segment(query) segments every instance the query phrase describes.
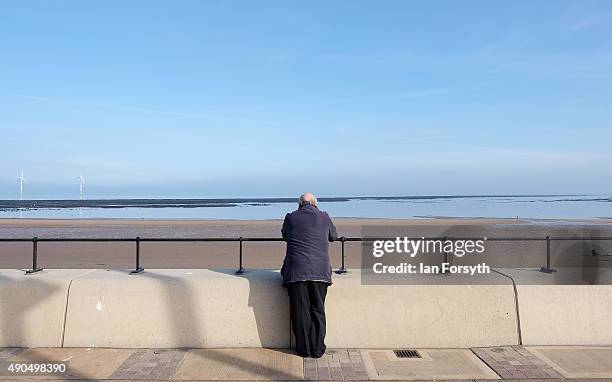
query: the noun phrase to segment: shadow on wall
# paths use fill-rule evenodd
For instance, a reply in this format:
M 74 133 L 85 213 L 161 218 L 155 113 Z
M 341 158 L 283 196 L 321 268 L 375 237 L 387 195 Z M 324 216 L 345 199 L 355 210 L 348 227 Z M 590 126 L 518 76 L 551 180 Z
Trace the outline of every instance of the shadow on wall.
M 258 270 L 250 271 L 235 276 L 248 280 L 249 286 L 248 306 L 252 308 L 257 327 L 260 342 L 262 347 L 271 348 L 276 348 L 278 352 L 288 352 L 277 348 L 289 348 L 290 329 L 289 308 L 289 300 L 286 290 L 282 285 L 282 278 L 277 270 Z M 288 380 L 294 380 L 295 376 L 263 365 L 223 354 L 208 352 L 203 358 L 204 362 L 207 358 L 221 362 L 225 362 L 231 365 L 240 365 L 254 373 L 266 378 L 273 374 L 279 379 Z M 234 271 L 225 271 L 221 273 L 234 275 Z
M 258 270 L 249 272 L 239 276 L 249 281 L 249 290 L 248 305 L 252 308 L 256 323 L 260 342 L 262 347 L 285 348 L 289 346 L 289 307 L 287 295 L 278 272 L 269 270 Z M 172 337 L 177 344 L 188 344 L 188 347 L 206 346 L 206 341 L 202 319 L 198 313 L 201 309 L 219 309 L 219 306 L 201 307 L 201 302 L 194 299 L 196 295 L 185 278 L 146 271 L 131 277 L 146 277 L 160 282 L 165 288 L 163 294 L 168 315 L 172 321 L 169 329 L 172 333 Z M 278 370 L 225 353 L 206 352 L 206 354 L 192 353 L 201 357 L 203 362 L 211 360 L 233 366 L 239 365 L 245 370 L 265 377 L 273 373 L 280 374 L 281 379 L 295 379 L 293 375 L 283 373 Z M 214 272 L 234 276 L 234 270 L 210 270 Z
M 238 277 L 248 280 L 249 284 L 249 289 L 248 306 L 252 308 L 257 327 L 260 342 L 262 347 L 277 348 L 289 348 L 291 335 L 290 330 L 289 299 L 286 290 L 282 285 L 282 278 L 278 271 L 270 270 L 258 270 L 256 271 L 247 271 Z
M 143 272 L 129 277 L 142 277 L 151 279 L 157 281 L 163 288 L 161 295 L 167 308 L 167 314 L 171 321 L 170 327 L 166 328 L 171 332 L 170 338 L 174 339 L 175 344 L 181 344 L 187 347 L 194 347 L 200 344 L 205 344 L 206 340 L 202 332 L 203 323 L 201 318 L 198 313 L 200 302 L 194 298 L 195 294 L 185 278 L 172 276 L 148 271 Z M 125 271 L 113 270 L 113 272 L 126 273 Z M 143 317 L 143 319 L 156 319 L 153 317 Z
M 266 270 L 247 271 L 244 275 L 236 276 L 233 270 L 207 270 L 205 271 L 232 277 L 239 277 L 248 281 L 248 305 L 252 310 L 258 333 L 260 346 L 271 348 L 287 348 L 289 344 L 289 303 L 285 288 L 282 287 L 282 280 L 278 271 Z M 207 301 L 195 299 L 199 294 L 190 283 L 198 274 L 189 277 L 173 276 L 153 271 L 146 271 L 129 277 L 143 277 L 157 281 L 161 288 L 161 293 L 171 324 L 168 329 L 176 346 L 203 347 L 211 347 L 207 341 L 205 329 L 207 325 L 198 312 L 209 310 L 223 310 L 221 306 L 206 306 Z M 224 289 L 217 293 L 228 293 Z M 112 272 L 126 272 L 116 270 Z
M 27 327 L 26 323 L 32 319 L 28 316 L 30 312 L 40 307 L 41 303 L 58 293 L 65 292 L 65 290 L 57 285 L 52 283 L 46 282 L 36 277 L 36 275 L 23 276 L 19 279 L 0 275 L 0 301 L 3 305 L 0 310 L 0 342 L 3 346 L 16 347 L 20 347 L 29 342 L 30 338 L 37 333 L 26 333 Z M 59 346 L 61 338 L 57 338 L 57 345 Z M 37 328 L 45 327 L 48 325 L 41 325 Z
M 39 275 L 22 276 L 23 278 L 17 279 L 0 275 L 0 321 L 0 344 L 4 347 L 22 347 L 29 342 L 32 337 L 45 334 L 41 332 L 46 329 L 48 325 L 30 325 L 28 316 L 33 310 L 41 308 L 41 304 L 58 293 L 62 294 L 61 298 L 64 302 L 66 289 L 35 277 Z M 36 360 L 40 362 L 52 362 L 56 360 L 40 355 Z M 63 328 L 59 328 L 59 337 L 53 345 L 60 346 Z M 35 328 L 40 332 L 27 332 L 28 328 Z M 62 309 L 60 324 L 63 325 L 63 311 Z M 19 352 L 12 358 L 19 359 Z M 28 289 L 24 287 L 27 283 Z M 25 270 L 15 270 L 21 272 Z

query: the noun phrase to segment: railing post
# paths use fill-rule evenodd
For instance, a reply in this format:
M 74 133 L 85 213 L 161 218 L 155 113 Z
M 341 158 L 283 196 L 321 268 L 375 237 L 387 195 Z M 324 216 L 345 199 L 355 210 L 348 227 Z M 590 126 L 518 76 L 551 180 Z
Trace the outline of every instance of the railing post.
M 551 273 L 556 272 L 556 270 L 551 268 L 551 261 L 550 257 L 551 255 L 551 251 L 550 247 L 551 241 L 550 236 L 546 236 L 546 266 L 540 268 L 540 271 L 544 273 Z
M 341 267 L 335 272 L 338 274 L 342 274 L 347 273 L 347 270 L 345 266 L 345 243 L 346 239 L 344 236 L 340 237 L 341 247 Z
M 239 239 L 239 268 L 235 273 L 235 274 L 240 275 L 244 273 L 245 271 L 245 269 L 243 267 L 243 239 L 241 236 Z
M 43 269 L 38 267 L 37 257 L 38 247 L 38 239 L 37 237 L 33 237 L 32 242 L 33 245 L 32 250 L 32 269 L 28 270 L 26 270 L 26 274 L 30 274 L 42 271 L 42 270 Z
M 135 241 L 136 247 L 136 262 L 135 269 L 130 272 L 130 274 L 137 274 L 143 272 L 144 270 L 140 265 L 140 237 L 136 237 Z

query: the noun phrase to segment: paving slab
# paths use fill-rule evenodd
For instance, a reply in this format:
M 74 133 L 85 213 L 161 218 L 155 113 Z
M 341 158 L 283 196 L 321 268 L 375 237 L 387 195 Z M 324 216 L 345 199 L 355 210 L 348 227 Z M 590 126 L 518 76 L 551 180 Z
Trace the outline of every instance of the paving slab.
M 327 349 L 326 353 L 320 359 L 304 358 L 304 379 L 309 380 L 333 380 L 337 381 L 352 380 L 369 380 L 368 375 L 363 362 L 360 351 L 356 349 Z
M 14 356 L 27 350 L 26 348 L 12 347 L 8 347 L 10 348 L 0 348 L 0 360 L 2 360 L 10 358 Z
M 191 349 L 174 376 L 173 380 L 302 380 L 304 375 L 302 358 L 289 351 L 263 348 L 236 348 L 232 349 Z
M 158 380 L 169 380 L 174 374 L 185 357 L 187 350 L 179 349 L 138 349 L 111 374 L 111 379 L 135 379 Z
M 536 379 L 529 379 L 527 380 L 523 378 L 521 379 L 503 379 L 504 382 L 578 382 L 578 381 L 582 382 L 586 382 L 589 380 L 568 380 L 564 378 Z M 592 382 L 612 382 L 612 381 L 601 380 L 597 379 L 599 380 L 595 380 Z M 486 382 L 486 380 L 472 380 L 472 382 Z
M 562 375 L 567 378 L 612 378 L 612 347 L 548 346 L 531 346 L 526 348 L 531 352 L 535 354 Z
M 118 367 L 132 354 L 133 350 L 129 349 L 82 348 L 30 348 L 10 358 L 9 361 L 30 362 L 52 362 L 69 361 L 67 373 L 58 377 L 72 379 L 104 379 L 109 378 Z M 29 377 L 35 379 L 50 379 L 50 377 L 44 377 Z
M 487 348 L 473 348 L 472 350 L 476 355 L 499 375 L 504 379 L 510 379 L 514 378 L 521 379 L 527 378 L 531 379 L 538 378 L 562 378 L 562 376 L 549 365 L 530 352 L 525 347 L 518 346 L 507 346 Z
M 465 349 L 417 349 L 422 358 L 397 358 L 392 350 L 362 350 L 361 352 L 366 369 L 371 379 L 382 380 L 424 380 L 457 379 L 499 379 L 499 376 L 470 351 Z
M 588 378 L 570 379 L 562 378 L 553 378 L 539 379 L 534 379 L 503 379 L 503 382 L 612 382 L 612 379 L 602 379 L 598 378 L 594 379 Z M 470 382 L 487 382 L 482 380 L 473 380 Z M 456 380 L 452 382 L 457 382 Z M 435 381 L 438 382 L 440 381 Z

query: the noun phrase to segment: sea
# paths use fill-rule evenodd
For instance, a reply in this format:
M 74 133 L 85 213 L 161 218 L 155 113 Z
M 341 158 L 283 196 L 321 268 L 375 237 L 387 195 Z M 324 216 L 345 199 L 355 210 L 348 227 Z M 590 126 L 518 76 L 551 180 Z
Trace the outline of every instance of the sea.
M 443 195 L 424 196 L 379 196 L 325 197 L 319 198 L 319 208 L 326 211 L 334 218 L 383 218 L 398 219 L 431 218 L 510 218 L 533 219 L 612 219 L 612 196 L 608 195 Z M 74 200 L 0 200 L 0 218 L 89 219 L 181 219 L 204 220 L 225 219 L 248 220 L 282 219 L 286 213 L 297 208 L 297 198 L 210 198 L 206 199 L 124 199 Z

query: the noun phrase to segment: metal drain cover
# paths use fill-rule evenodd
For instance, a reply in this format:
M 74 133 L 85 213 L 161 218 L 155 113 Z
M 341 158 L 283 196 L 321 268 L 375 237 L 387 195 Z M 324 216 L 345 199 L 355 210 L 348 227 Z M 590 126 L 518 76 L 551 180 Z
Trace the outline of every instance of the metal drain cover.
M 395 349 L 393 351 L 397 358 L 421 358 L 421 357 L 420 353 L 416 350 L 412 349 Z

